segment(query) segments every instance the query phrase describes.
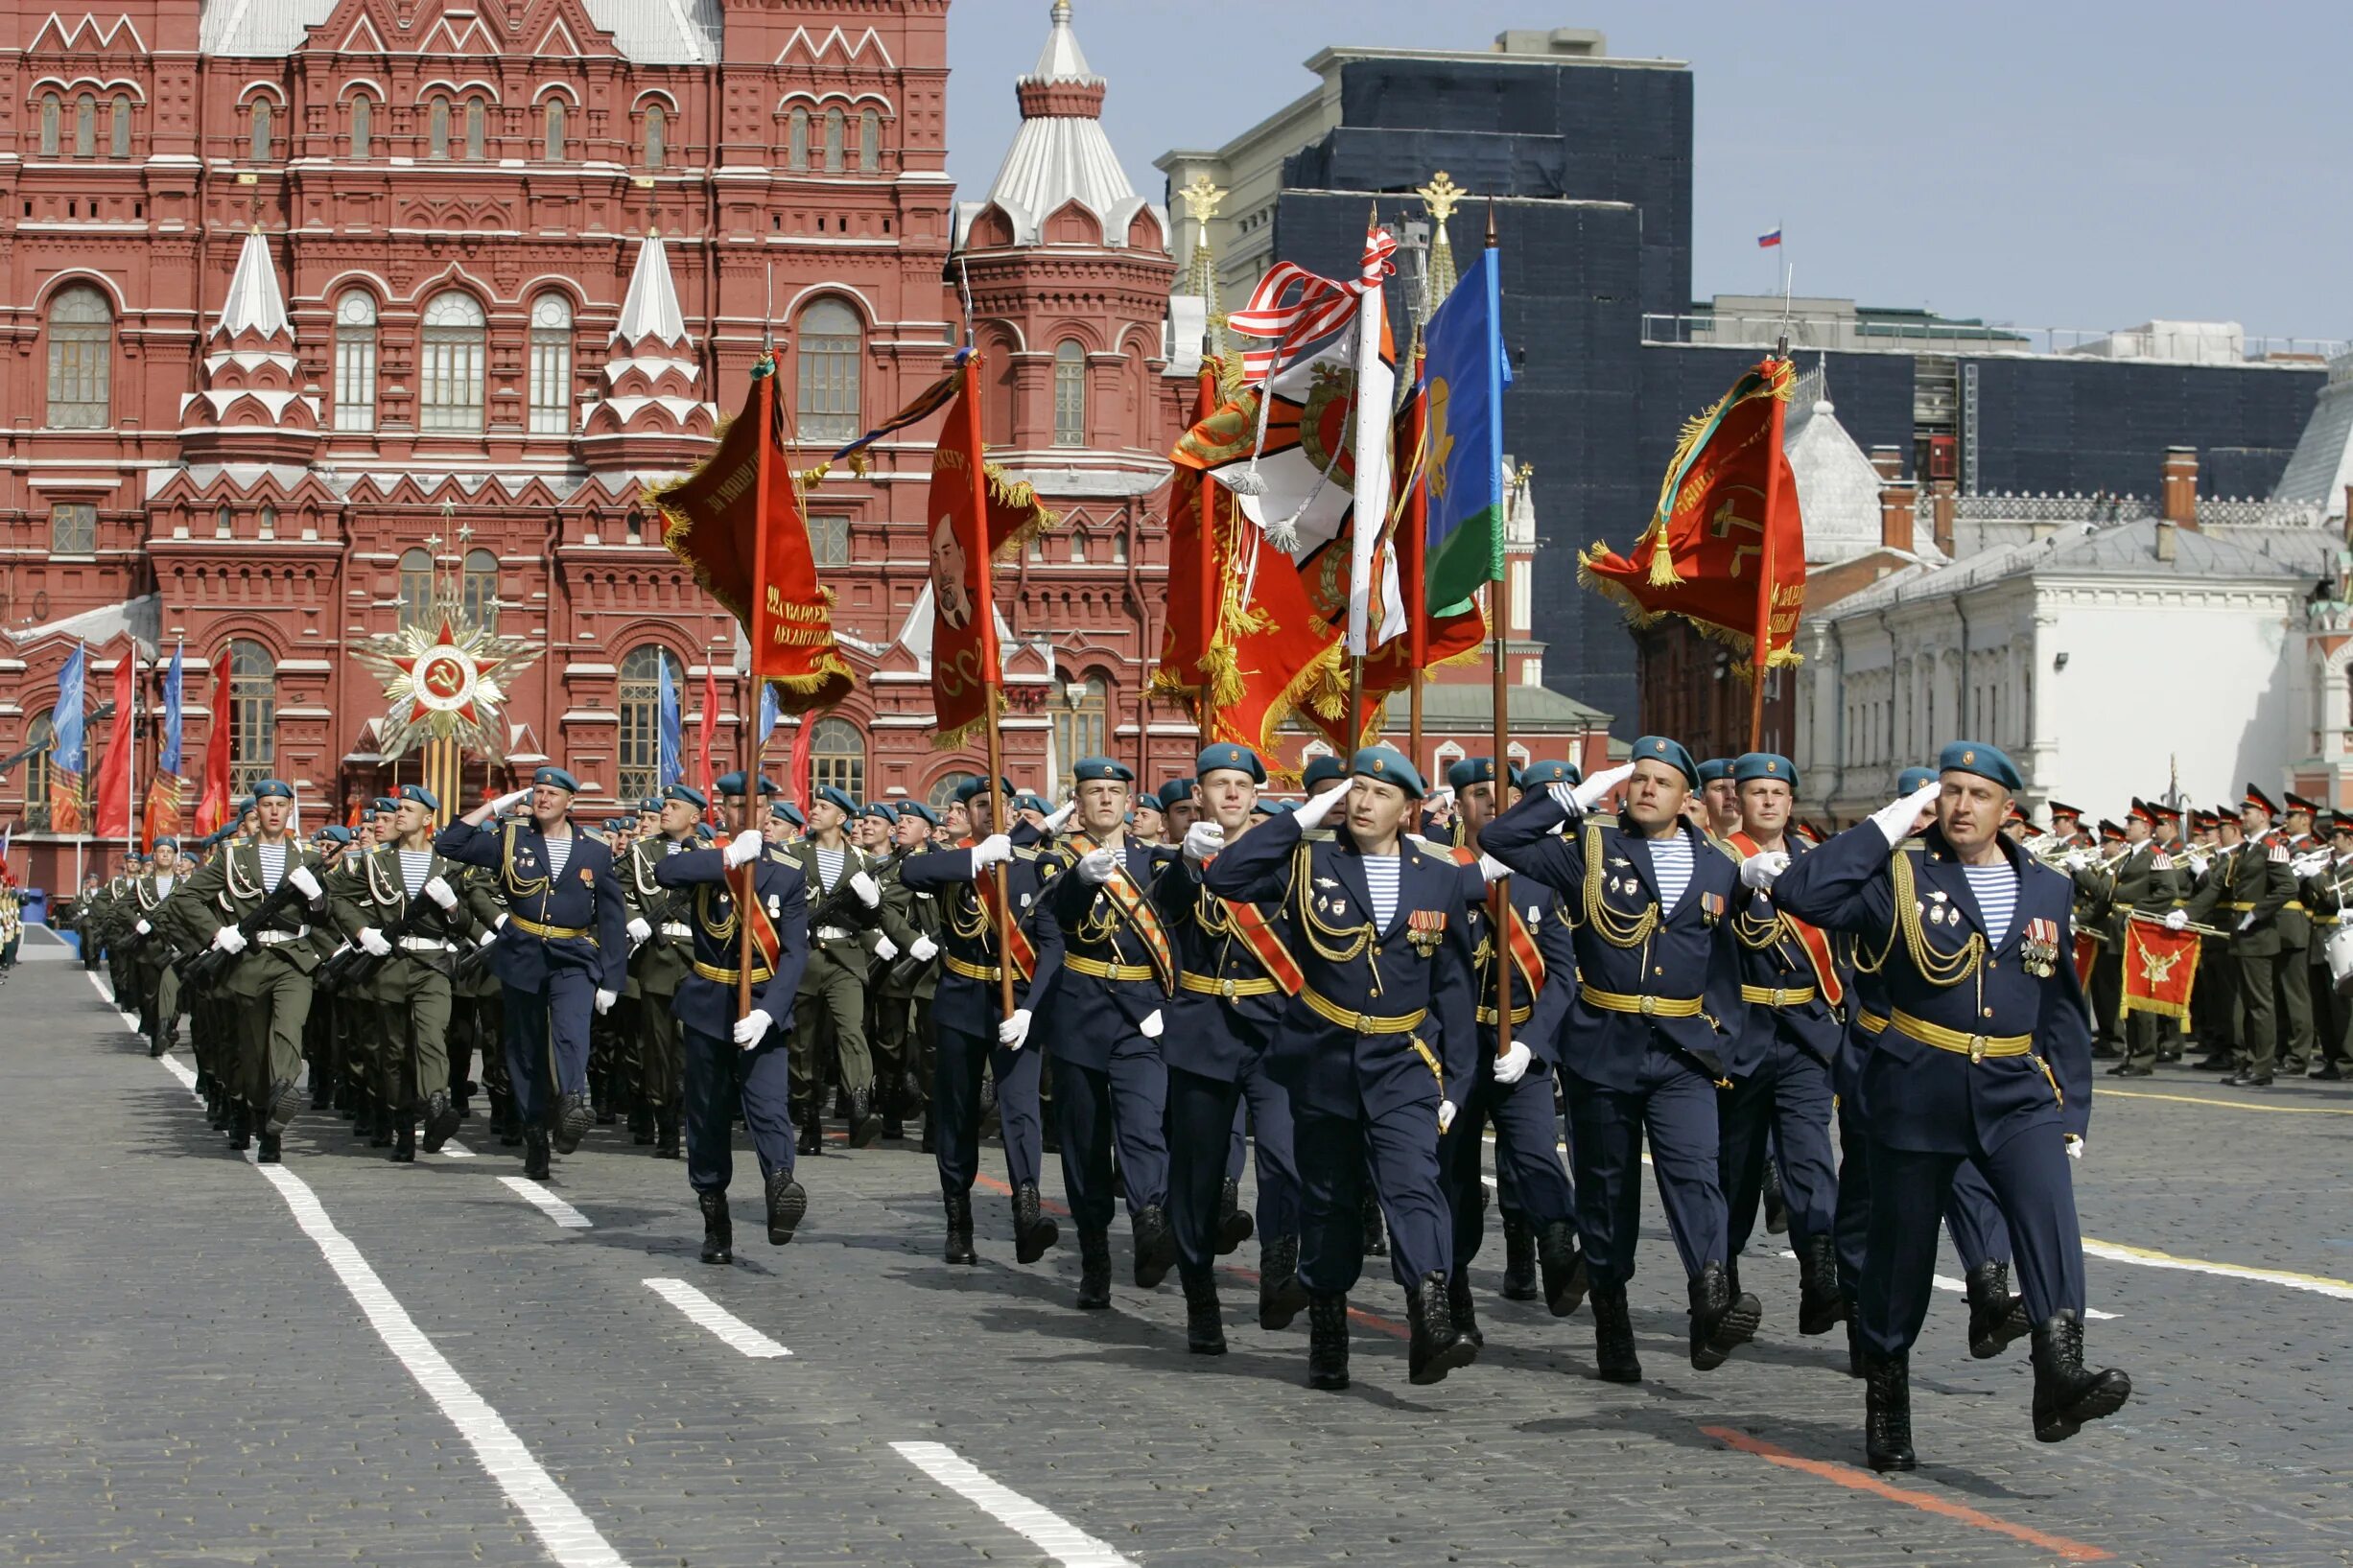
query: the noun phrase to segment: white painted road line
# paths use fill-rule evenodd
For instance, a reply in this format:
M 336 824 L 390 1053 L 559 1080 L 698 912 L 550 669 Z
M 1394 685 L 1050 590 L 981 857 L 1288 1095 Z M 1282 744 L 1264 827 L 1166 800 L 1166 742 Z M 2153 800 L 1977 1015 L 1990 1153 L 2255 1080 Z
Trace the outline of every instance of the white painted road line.
M 703 1293 L 680 1279 L 666 1277 L 649 1277 L 642 1282 L 678 1309 L 684 1316 L 745 1356 L 762 1359 L 785 1358 L 792 1355 L 788 1348 L 721 1307 Z
M 476 1158 L 475 1153 L 453 1138 L 445 1142 L 439 1153 L 443 1157 L 451 1158 Z
M 947 1445 L 930 1442 L 896 1442 L 892 1449 L 948 1489 L 956 1492 L 1068 1568 L 1137 1568 L 1133 1561 L 1039 1505 L 995 1482 Z
M 1966 1286 L 1963 1280 L 1941 1275 L 1934 1275 L 1931 1281 L 1935 1288 L 1946 1292 L 1966 1295 Z M 2086 1307 L 2086 1320 L 2112 1320 L 2116 1318 L 2116 1314 Z M 1795 1261 L 1798 1255 L 1793 1251 L 1785 1249 L 1779 1251 L 1778 1257 Z
M 285 1200 L 298 1227 L 315 1244 L 381 1340 L 457 1429 L 511 1504 L 525 1516 L 559 1568 L 628 1568 L 627 1563 L 539 1463 L 500 1415 L 471 1388 L 417 1326 L 354 1245 L 341 1233 L 310 1187 L 282 1165 L 256 1166 Z M 193 1092 L 195 1072 L 168 1056 L 161 1065 Z
M 2082 1243 L 2085 1255 L 2163 1270 L 2200 1273 L 2217 1276 L 2262 1282 L 2353 1301 L 2353 1281 L 2289 1272 L 2267 1270 L 2226 1263 L 2180 1257 L 2152 1250 L 2086 1239 Z
M 593 1223 L 586 1215 L 534 1181 L 520 1177 L 506 1176 L 499 1178 L 500 1182 L 538 1208 L 560 1228 L 581 1229 L 593 1228 Z

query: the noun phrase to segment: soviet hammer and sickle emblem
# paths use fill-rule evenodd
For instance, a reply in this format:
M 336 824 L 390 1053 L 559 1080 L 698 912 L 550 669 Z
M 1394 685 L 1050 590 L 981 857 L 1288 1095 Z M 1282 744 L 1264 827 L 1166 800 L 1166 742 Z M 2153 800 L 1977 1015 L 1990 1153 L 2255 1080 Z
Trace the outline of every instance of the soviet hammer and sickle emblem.
M 1710 520 L 1710 530 L 1713 537 L 1720 539 L 1729 538 L 1734 528 L 1748 530 L 1756 536 L 1756 543 L 1736 544 L 1733 550 L 1729 575 L 1734 578 L 1739 578 L 1744 556 L 1761 556 L 1763 527 L 1761 520 L 1754 521 L 1739 516 L 1733 501 L 1728 499 L 1715 512 Z

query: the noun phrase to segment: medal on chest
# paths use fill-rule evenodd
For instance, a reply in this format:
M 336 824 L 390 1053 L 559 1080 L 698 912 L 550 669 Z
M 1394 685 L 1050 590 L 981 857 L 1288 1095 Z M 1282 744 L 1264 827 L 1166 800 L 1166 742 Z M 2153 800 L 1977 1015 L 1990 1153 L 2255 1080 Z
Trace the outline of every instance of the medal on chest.
M 2020 960 L 2027 972 L 2040 978 L 2048 978 L 2055 974 L 2059 954 L 2059 928 L 2057 921 L 2045 918 L 2029 919 L 2020 943 Z

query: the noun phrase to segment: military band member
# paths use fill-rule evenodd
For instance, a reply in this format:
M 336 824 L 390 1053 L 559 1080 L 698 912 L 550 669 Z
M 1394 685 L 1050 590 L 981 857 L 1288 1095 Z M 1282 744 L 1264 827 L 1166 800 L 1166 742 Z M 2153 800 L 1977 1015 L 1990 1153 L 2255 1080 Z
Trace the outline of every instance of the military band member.
M 865 1031 L 866 989 L 872 958 L 863 933 L 878 921 L 882 894 L 862 852 L 851 841 L 847 831 L 860 809 L 843 790 L 820 785 L 806 808 L 808 835 L 777 852 L 801 870 L 811 899 L 810 954 L 794 1006 L 794 1064 L 800 1154 L 822 1153 L 822 1102 L 831 1059 L 849 1100 L 848 1141 L 852 1149 L 867 1148 L 882 1133 L 881 1119 L 873 1111 L 874 1067 Z M 718 781 L 722 798 L 732 782 L 741 793 L 741 774 Z
M 2328 996 L 2330 1027 L 2318 1036 L 2319 1058 L 2308 1075 L 2322 1081 L 2342 1081 L 2353 1059 L 2353 1011 L 2336 991 L 2335 972 L 2327 958 L 2328 938 L 2353 922 L 2353 814 L 2339 811 L 2328 816 L 2325 829 L 2328 840 L 2326 855 L 2304 881 L 2305 897 L 2315 918 L 2315 961 L 2313 980 L 2316 997 Z
M 2112 947 L 2121 967 L 2131 920 L 2162 922 L 2176 908 L 2184 905 L 2193 888 L 2188 867 L 2164 851 L 2155 838 L 2155 807 L 2135 798 L 2123 826 L 2125 850 L 2104 872 L 2107 881 L 2105 902 L 2112 912 Z M 2145 1006 L 2125 1013 L 2123 1020 L 2126 1046 L 2123 1058 L 2106 1070 L 2111 1077 L 2152 1077 L 2169 1019 Z
M 1867 1391 L 1866 1457 L 1875 1470 L 1913 1468 L 1907 1358 L 1927 1310 L 1936 1261 L 1936 1227 L 1958 1165 L 1973 1158 L 1991 1182 L 2017 1252 L 2034 1341 L 2033 1427 L 2039 1441 L 2058 1441 L 2122 1407 L 2131 1388 L 2122 1371 L 2086 1371 L 2082 1361 L 2084 1293 L 2082 1246 L 2066 1159 L 2081 1150 L 2090 1104 L 2090 1037 L 2085 1003 L 2072 960 L 2070 881 L 2002 837 L 1998 827 L 2020 780 L 2009 758 L 1991 745 L 1960 740 L 1943 749 L 1938 779 L 1791 864 L 1773 884 L 1777 904 L 1795 915 L 1882 948 L 1891 1021 L 1876 1038 L 1864 1076 L 1872 1122 L 1871 1214 L 1860 1300 Z M 1919 854 L 1893 853 L 1932 800 L 1938 814 Z
M 2270 1088 L 2274 1080 L 2277 1044 L 2277 973 L 2285 946 L 2280 914 L 2294 900 L 2295 886 L 2287 847 L 2273 839 L 2271 825 L 2273 805 L 2262 791 L 2250 783 L 2238 818 L 2244 843 L 2225 859 L 2218 861 L 2202 886 L 2169 922 L 2177 929 L 2193 923 L 2211 923 L 2230 931 L 2228 950 L 2238 1009 L 2240 1066 L 2227 1083 L 2234 1088 Z
M 640 836 L 618 866 L 628 914 L 625 927 L 632 948 L 628 981 L 639 996 L 636 1025 L 639 1085 L 652 1121 L 652 1142 L 656 1158 L 680 1158 L 680 1122 L 685 1093 L 684 1052 L 672 1003 L 694 961 L 694 939 L 687 912 L 688 897 L 659 881 L 656 873 L 663 860 L 693 850 L 697 827 L 709 806 L 701 792 L 674 784 L 654 799 L 653 831 Z
M 1064 957 L 1062 934 L 1047 900 L 1038 853 L 1022 849 L 994 828 L 1015 793 L 1011 783 L 976 778 L 959 785 L 955 794 L 975 833 L 956 848 L 910 855 L 901 867 L 902 881 L 913 892 L 933 894 L 943 901 L 942 966 L 934 1005 L 936 1061 L 931 1112 L 947 1225 L 944 1257 L 949 1264 L 976 1264 L 970 1194 L 978 1171 L 982 1073 L 994 1077 L 1015 1219 L 1017 1256 L 1024 1264 L 1037 1261 L 1058 1239 L 1058 1226 L 1043 1214 L 1038 1186 L 1042 1159 L 1039 1100 L 1040 1050 L 1030 1040 L 1034 1009 L 1049 1004 Z M 1000 965 L 1011 960 L 1015 1010 L 1003 1013 Z M 1010 912 L 1011 952 L 1000 956 L 999 908 Z M 1002 905 L 993 866 L 1007 867 Z
M 549 766 L 535 770 L 532 784 L 477 807 L 440 833 L 434 847 L 452 860 L 494 870 L 508 909 L 488 950 L 489 966 L 501 980 L 506 1058 L 526 1144 L 526 1175 L 539 1180 L 549 1175 L 551 1147 L 569 1156 L 591 1125 L 587 1077 L 591 1017 L 611 1009 L 626 980 L 626 910 L 609 852 L 600 841 L 573 831 L 567 817 L 579 784 L 565 769 Z M 528 799 L 529 814 L 493 829 L 488 819 Z
M 1359 1194 L 1369 1175 L 1387 1217 L 1394 1275 L 1408 1298 L 1411 1381 L 1431 1384 L 1474 1358 L 1477 1348 L 1454 1330 L 1447 1296 L 1452 1267 L 1452 1222 L 1438 1166 L 1437 1142 L 1458 1112 L 1451 1095 L 1469 1090 L 1477 1045 L 1471 951 L 1462 909 L 1462 867 L 1419 849 L 1403 831 L 1427 790 L 1413 763 L 1392 748 L 1373 745 L 1353 755 L 1350 779 L 1296 810 L 1267 819 L 1227 850 L 1212 842 L 1203 884 L 1222 900 L 1282 905 L 1294 929 L 1303 982 L 1275 1039 L 1273 1068 L 1291 1097 L 1295 1144 L 1304 1185 L 1301 1276 L 1310 1295 L 1309 1387 L 1333 1391 L 1348 1386 L 1348 1294 L 1360 1276 L 1364 1253 Z M 1337 812 L 1343 821 L 1328 840 L 1306 837 Z
M 791 1121 L 790 1001 L 809 952 L 807 889 L 798 867 L 768 853 L 762 829 L 747 826 L 731 837 L 725 849 L 703 848 L 661 854 L 652 863 L 658 885 L 688 894 L 693 936 L 691 970 L 675 988 L 674 1008 L 683 1043 L 688 1175 L 706 1225 L 701 1262 L 724 1265 L 732 1260 L 732 1230 L 727 1193 L 733 1174 L 732 1122 L 741 1111 L 762 1170 L 768 1239 L 773 1246 L 788 1244 L 805 1215 L 808 1197 L 795 1176 L 795 1138 Z M 736 894 L 745 864 L 754 868 L 751 1010 L 740 1013 L 744 910 Z
M 2280 1058 L 2278 1071 L 2292 1077 L 2304 1076 L 2316 1055 L 2316 998 L 2312 987 L 2311 968 L 2316 948 L 2311 916 L 2297 889 L 2282 907 L 2277 919 L 2282 943 L 2276 976 L 2276 989 L 2280 1026 Z M 2284 792 L 2272 841 L 2288 851 L 2294 878 L 2295 860 L 2324 848 L 2312 832 L 2315 803 L 2292 792 Z
M 902 875 L 906 860 L 931 848 L 931 834 L 940 825 L 939 815 L 924 803 L 901 802 L 885 854 L 873 870 L 882 891 L 881 934 L 899 951 L 875 972 L 869 988 L 872 1021 L 871 1041 L 876 1062 L 876 1089 L 883 1139 L 903 1138 L 905 1117 L 923 1113 L 929 1091 L 932 1048 L 932 1004 L 937 982 L 941 907 L 938 894 L 908 889 Z M 931 1135 L 927 1126 L 923 1152 L 933 1152 Z

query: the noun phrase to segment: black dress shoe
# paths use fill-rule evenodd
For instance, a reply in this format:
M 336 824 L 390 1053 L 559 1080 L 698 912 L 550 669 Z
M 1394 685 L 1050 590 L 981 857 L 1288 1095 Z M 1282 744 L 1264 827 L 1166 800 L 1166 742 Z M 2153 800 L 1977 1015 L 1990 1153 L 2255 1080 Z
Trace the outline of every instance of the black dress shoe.
M 1296 1236 L 1269 1238 L 1261 1242 L 1259 1322 L 1262 1329 L 1273 1331 L 1283 1329 L 1308 1305 L 1308 1293 L 1297 1275 L 1300 1243 Z
M 779 1171 L 768 1178 L 765 1186 L 767 1212 L 767 1235 L 771 1244 L 780 1246 L 790 1242 L 807 1210 L 807 1196 L 805 1190 L 788 1172 Z
M 1134 1277 L 1139 1289 L 1155 1289 L 1178 1260 L 1176 1241 L 1162 1207 L 1154 1204 L 1140 1209 L 1131 1220 L 1132 1239 L 1135 1250 Z
M 1590 1298 L 1595 1321 L 1597 1375 L 1603 1380 L 1628 1384 L 1638 1383 L 1642 1376 L 1633 1332 L 1625 1289 L 1621 1286 L 1611 1292 L 1596 1288 Z
M 1346 1294 L 1311 1294 L 1308 1302 L 1310 1340 L 1307 1387 L 1318 1390 L 1335 1392 L 1349 1388 L 1349 1336 Z
M 1108 1309 L 1110 1302 L 1111 1255 L 1107 1232 L 1082 1230 L 1080 1236 L 1082 1271 L 1075 1305 L 1084 1310 Z
M 705 1234 L 699 1256 L 701 1262 L 715 1266 L 732 1263 L 732 1226 L 727 1195 L 723 1190 L 697 1193 L 697 1202 L 705 1224 Z
M 2272 1087 L 2274 1082 L 2273 1074 L 2267 1072 L 2263 1073 L 2240 1072 L 2224 1082 L 2226 1087 L 2252 1088 L 2263 1088 Z
M 1690 1361 L 1695 1369 L 1709 1370 L 1721 1366 L 1734 1347 L 1751 1341 L 1761 1320 L 1761 1304 L 1754 1296 L 1737 1292 L 1724 1265 L 1710 1261 L 1690 1283 Z
M 1055 1221 L 1044 1215 L 1041 1196 L 1035 1182 L 1024 1182 L 1016 1190 L 1013 1199 L 1018 1261 L 1024 1265 L 1036 1262 L 1059 1241 L 1059 1228 Z
M 2194 1070 L 2211 1072 L 2224 1072 L 2234 1073 L 2237 1069 L 2235 1060 L 2228 1056 L 2210 1056 L 2191 1065 Z
M 1866 1353 L 1864 1370 L 1867 1392 L 1866 1449 L 1869 1467 L 1879 1472 L 1915 1470 L 1917 1463 L 1911 1438 L 1907 1356 L 1882 1357 Z
M 1989 1360 L 2030 1330 L 2023 1298 L 2009 1291 L 2009 1264 L 1989 1259 L 1968 1272 L 1964 1284 L 1969 1309 L 1968 1341 L 1972 1357 Z
M 943 1256 L 945 1262 L 953 1265 L 977 1265 L 978 1259 L 974 1244 L 972 1211 L 969 1191 L 948 1190 L 943 1193 L 947 1226 Z
M 2082 1322 L 2072 1309 L 2063 1309 L 2047 1322 L 2033 1327 L 2034 1393 L 2033 1421 L 2037 1441 L 2058 1442 L 2076 1434 L 2083 1422 L 2112 1415 L 2128 1401 L 2132 1388 L 2128 1374 L 2112 1369 L 2087 1372 L 2082 1364 Z
M 2331 1082 L 2341 1081 L 2347 1076 L 2339 1065 L 2332 1062 L 2314 1067 L 2308 1075 L 2309 1079 Z
M 1187 1307 L 1187 1342 L 1189 1354 L 1221 1355 L 1227 1352 L 1213 1271 L 1205 1266 L 1196 1271 L 1188 1267 L 1181 1272 L 1181 1281 Z
M 1216 1252 L 1219 1256 L 1231 1255 L 1255 1233 L 1255 1217 L 1239 1208 L 1238 1181 L 1229 1178 L 1221 1183 Z
M 436 1090 L 427 1098 L 424 1109 L 423 1148 L 426 1153 L 438 1153 L 459 1129 L 459 1117 L 445 1090 Z
M 1565 1317 L 1573 1313 L 1584 1299 L 1589 1285 L 1586 1262 L 1577 1245 L 1573 1221 L 1560 1220 L 1547 1223 L 1537 1239 L 1543 1282 L 1543 1297 L 1553 1317 Z
M 1534 1229 L 1526 1219 L 1518 1213 L 1505 1212 L 1502 1227 L 1505 1249 L 1505 1265 L 1499 1293 L 1508 1300 L 1527 1301 L 1541 1299 L 1537 1281 L 1537 1249 Z
M 2128 1063 L 2108 1070 L 2109 1074 L 2116 1077 L 2136 1079 L 2154 1077 L 2153 1066 L 2144 1065 L 2135 1065 Z

